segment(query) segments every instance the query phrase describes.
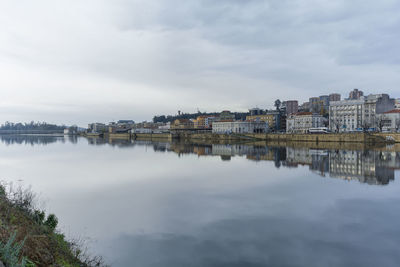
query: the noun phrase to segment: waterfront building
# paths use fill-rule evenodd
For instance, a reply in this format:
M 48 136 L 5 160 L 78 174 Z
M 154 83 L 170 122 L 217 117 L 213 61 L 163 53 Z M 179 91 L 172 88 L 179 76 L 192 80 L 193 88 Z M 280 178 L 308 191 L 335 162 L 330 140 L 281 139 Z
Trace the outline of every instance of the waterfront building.
M 349 93 L 349 100 L 355 100 L 359 99 L 364 95 L 363 91 L 357 90 L 359 89 L 355 89 Z
M 251 116 L 251 115 L 246 117 L 246 121 L 262 122 L 266 123 L 267 127 L 267 131 L 271 131 L 273 132 L 283 130 L 287 127 L 286 126 L 281 124 L 286 124 L 285 116 L 283 116 L 281 112 L 274 110 L 272 111 L 268 111 L 264 114 Z
M 170 128 L 173 129 L 182 129 L 180 130 L 187 129 L 193 129 L 194 127 L 194 122 L 188 119 L 177 119 L 172 123 L 171 124 Z
M 329 114 L 329 127 L 332 132 L 347 132 L 352 131 L 361 130 L 363 126 L 363 118 L 364 100 L 360 99 L 350 100 L 346 99 L 341 101 L 334 101 L 330 103 Z
M 286 131 L 289 133 L 308 133 L 310 128 L 314 128 L 323 127 L 325 126 L 325 120 L 326 120 L 322 115 L 314 113 L 308 112 L 300 112 L 298 113 L 289 115 L 286 121 Z
M 379 121 L 381 121 L 382 125 L 381 124 L 382 130 L 382 131 L 387 132 L 399 132 L 400 130 L 400 109 L 393 109 L 395 110 L 388 111 L 381 114 L 380 115 Z
M 376 128 L 380 127 L 379 124 L 379 119 L 377 118 L 377 114 L 383 114 L 383 113 L 394 109 L 395 105 L 395 103 L 394 99 L 391 99 L 388 94 L 372 94 L 365 97 L 364 118 L 364 123 L 370 127 L 372 128 Z
M 106 124 L 102 123 L 90 123 L 92 124 L 88 124 L 88 132 L 93 133 L 104 133 L 108 131 L 108 126 Z
M 209 129 L 212 128 L 213 123 L 216 121 L 217 121 L 217 117 L 213 116 L 212 116 L 205 118 L 204 125 L 205 123 L 205 128 Z
M 265 133 L 267 129 L 267 124 L 264 122 L 258 121 L 217 121 L 213 123 L 212 132 L 215 133 L 219 134 L 244 133 Z
M 367 129 L 376 130 L 379 128 L 380 118 L 377 114 L 382 114 L 393 109 L 394 109 L 394 99 L 390 99 L 387 94 L 378 94 L 372 95 L 362 96 L 358 99 L 347 99 L 340 101 L 334 101 L 330 103 L 329 114 L 329 126 L 332 132 L 347 132 L 367 130 Z
M 71 126 L 65 129 L 64 130 L 64 135 L 74 135 L 78 134 L 78 126 L 74 125 L 75 126 Z
M 193 119 L 194 128 L 199 129 L 204 129 L 205 127 L 205 119 L 209 116 L 201 115 L 203 116 L 198 116 L 194 121 Z
M 163 123 L 158 126 L 158 129 L 162 132 L 166 132 L 170 130 L 171 128 L 171 123 L 169 122 L 165 123 Z

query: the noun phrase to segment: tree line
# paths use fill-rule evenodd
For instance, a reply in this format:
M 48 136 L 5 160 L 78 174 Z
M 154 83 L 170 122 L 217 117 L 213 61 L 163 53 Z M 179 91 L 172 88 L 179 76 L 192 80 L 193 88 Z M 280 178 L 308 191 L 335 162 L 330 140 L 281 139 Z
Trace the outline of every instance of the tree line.
M 207 112 L 187 113 L 182 113 L 178 112 L 180 113 L 176 115 L 157 115 L 153 117 L 153 121 L 154 123 L 161 122 L 163 123 L 172 122 L 177 119 L 195 119 L 199 116 L 219 116 L 220 113 L 216 112 L 206 113 Z M 235 115 L 235 120 L 245 120 L 246 118 L 249 114 L 248 112 L 233 112 L 231 113 Z
M 61 126 L 44 122 L 35 122 L 31 121 L 30 123 L 18 123 L 8 122 L 9 121 L 6 122 L 0 126 L 0 130 L 63 130 L 68 127 L 64 125 Z

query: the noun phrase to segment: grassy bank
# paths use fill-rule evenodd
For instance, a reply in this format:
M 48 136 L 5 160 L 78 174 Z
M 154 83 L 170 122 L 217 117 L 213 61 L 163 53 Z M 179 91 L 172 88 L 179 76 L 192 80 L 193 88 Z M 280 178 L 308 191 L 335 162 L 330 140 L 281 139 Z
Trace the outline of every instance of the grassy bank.
M 44 211 L 40 210 L 35 207 L 35 196 L 30 189 L 25 190 L 20 187 L 15 188 L 10 185 L 2 183 L 0 186 L 0 259 L 6 267 L 39 266 L 62 266 L 71 267 L 80 266 L 84 267 L 101 266 L 105 266 L 101 258 L 95 257 L 89 257 L 86 252 L 78 242 L 71 241 L 67 241 L 62 233 L 56 230 L 58 220 L 56 216 L 52 214 L 46 215 Z

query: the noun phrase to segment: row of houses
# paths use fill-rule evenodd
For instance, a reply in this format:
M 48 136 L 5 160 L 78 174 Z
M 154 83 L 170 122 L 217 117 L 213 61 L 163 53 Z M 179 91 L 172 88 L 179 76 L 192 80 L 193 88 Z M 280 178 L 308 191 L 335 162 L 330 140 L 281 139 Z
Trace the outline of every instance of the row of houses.
M 122 133 L 130 131 L 137 133 L 158 133 L 176 131 L 208 131 L 219 134 L 265 133 L 269 132 L 292 133 L 308 133 L 315 129 L 326 129 L 326 131 L 337 132 L 375 131 L 396 132 L 400 131 L 400 101 L 392 98 L 387 94 L 372 94 L 365 96 L 362 91 L 355 89 L 349 93 L 349 98 L 341 100 L 341 95 L 336 93 L 311 98 L 306 102 L 299 106 L 297 100 L 275 101 L 276 110 L 265 110 L 258 108 L 251 108 L 245 120 L 235 120 L 235 115 L 227 110 L 223 111 L 218 115 L 201 115 L 194 119 L 177 119 L 171 122 L 163 123 L 148 122 L 136 123 L 130 120 L 122 120 L 115 123 L 104 124 L 100 123 L 89 124 L 87 131 L 97 133 Z

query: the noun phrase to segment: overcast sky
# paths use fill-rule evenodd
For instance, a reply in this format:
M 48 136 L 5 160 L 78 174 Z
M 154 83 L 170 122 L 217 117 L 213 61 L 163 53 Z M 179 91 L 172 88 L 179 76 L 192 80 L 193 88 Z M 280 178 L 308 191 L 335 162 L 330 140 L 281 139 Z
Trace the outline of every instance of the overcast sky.
M 156 114 L 175 114 L 179 110 L 184 112 L 232 110 L 243 111 L 252 107 L 271 108 L 275 99 L 297 99 L 302 102 L 310 97 L 337 92 L 344 95 L 356 87 L 367 93 L 387 92 L 394 97 L 400 97 L 400 52 L 400 2 L 396 0 L 217 0 L 83 0 L 13 1 L 0 1 L 0 91 L 0 121 L 45 121 L 59 123 L 84 125 L 92 121 L 107 122 L 120 119 L 149 120 Z

